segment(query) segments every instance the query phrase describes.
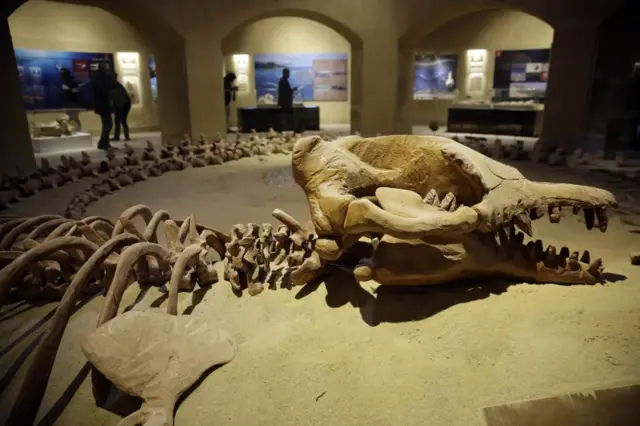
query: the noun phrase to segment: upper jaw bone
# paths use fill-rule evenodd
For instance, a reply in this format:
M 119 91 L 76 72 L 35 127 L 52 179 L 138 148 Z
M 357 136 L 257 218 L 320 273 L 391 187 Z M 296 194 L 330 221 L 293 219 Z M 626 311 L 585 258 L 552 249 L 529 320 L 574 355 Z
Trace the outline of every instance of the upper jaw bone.
M 560 211 L 562 207 L 572 207 L 575 214 L 580 210 L 584 211 L 586 227 L 591 230 L 596 225 L 603 232 L 607 230 L 608 220 L 606 211 L 608 207 L 617 207 L 617 202 L 614 195 L 610 192 L 602 189 L 580 185 L 547 183 L 534 182 L 523 179 L 519 180 L 506 180 L 500 185 L 487 193 L 481 202 L 474 207 L 482 219 L 479 229 L 484 232 L 491 232 L 512 219 L 516 225 L 526 233 L 530 234 L 530 223 L 524 219 L 526 211 L 531 219 L 536 219 L 544 215 L 544 211 L 548 210 L 549 220 L 553 223 L 559 222 L 561 217 Z M 594 222 L 597 216 L 598 222 Z

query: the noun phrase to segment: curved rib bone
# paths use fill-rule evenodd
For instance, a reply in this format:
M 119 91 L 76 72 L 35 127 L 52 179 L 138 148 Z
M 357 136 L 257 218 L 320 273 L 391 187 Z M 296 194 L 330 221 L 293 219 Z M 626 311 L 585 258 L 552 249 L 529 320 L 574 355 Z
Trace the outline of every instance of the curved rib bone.
M 61 250 L 78 249 L 88 254 L 94 252 L 98 249 L 97 245 L 83 238 L 71 237 L 62 237 L 42 244 L 26 252 L 19 257 L 0 271 L 0 307 L 4 304 L 14 278 L 26 269 L 31 264 L 46 257 L 51 254 Z
M 51 229 L 55 229 L 62 224 L 70 221 L 70 219 L 62 218 L 57 219 L 53 219 L 45 222 L 39 225 L 30 232 L 27 238 L 31 239 L 36 240 L 43 234 Z
M 64 219 L 58 215 L 42 215 L 40 216 L 34 217 L 24 221 L 16 226 L 3 237 L 0 243 L 0 250 L 6 250 L 10 249 L 15 240 L 22 234 L 29 230 L 33 227 L 52 220 L 57 219 Z
M 98 320 L 98 327 L 115 317 L 121 301 L 122 296 L 128 285 L 132 267 L 138 262 L 141 257 L 151 255 L 158 258 L 159 262 L 163 261 L 168 263 L 170 255 L 169 251 L 165 248 L 155 243 L 141 242 L 128 247 L 121 255 L 121 259 L 116 268 L 113 280 L 103 303 L 103 307 Z M 92 380 L 94 396 L 99 406 L 103 405 L 107 395 L 109 383 L 103 375 L 94 369 L 92 372 Z
M 74 307 L 89 283 L 95 268 L 101 264 L 115 251 L 124 246 L 139 242 L 138 237 L 130 234 L 122 234 L 113 238 L 97 249 L 76 274 L 64 295 L 35 350 L 25 378 L 22 384 L 8 421 L 9 424 L 17 424 L 18 419 L 25 424 L 30 424 L 34 422 L 46 388 L 63 334 Z
M 122 213 L 120 217 L 125 219 L 132 220 L 138 216 L 142 216 L 143 219 L 146 225 L 152 220 L 153 214 L 149 207 L 142 205 L 137 205 L 129 208 Z M 119 226 L 116 222 L 116 224 L 112 236 L 118 235 L 123 232 L 123 225 L 121 222 Z
M 170 315 L 177 315 L 178 301 L 178 294 L 181 280 L 184 278 L 186 267 L 195 259 L 199 256 L 203 249 L 202 244 L 193 244 L 184 249 L 178 258 L 173 268 L 170 281 L 169 291 L 169 295 L 167 311 Z

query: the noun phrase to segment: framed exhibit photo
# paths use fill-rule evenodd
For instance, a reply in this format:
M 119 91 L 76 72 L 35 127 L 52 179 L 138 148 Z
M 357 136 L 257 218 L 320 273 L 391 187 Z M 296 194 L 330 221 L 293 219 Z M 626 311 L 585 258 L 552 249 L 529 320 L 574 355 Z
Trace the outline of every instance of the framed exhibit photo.
M 326 101 L 348 101 L 348 53 L 299 53 L 297 54 L 258 54 L 254 55 L 255 88 L 259 104 L 277 103 L 278 85 L 284 68 L 288 68 L 290 72 L 289 82 L 294 91 L 294 102 L 315 101 L 319 102 Z
M 513 50 L 497 51 L 495 56 L 494 89 L 498 100 L 517 100 L 540 99 L 544 98 L 546 92 L 550 58 L 550 49 L 532 49 L 528 50 Z
M 232 57 L 234 68 L 234 72 L 238 75 L 248 75 L 249 69 L 249 54 L 234 54 Z
M 239 74 L 238 76 L 237 74 L 236 84 L 238 88 L 238 92 L 240 93 L 244 93 L 249 92 L 249 80 L 248 75 L 244 74 Z
M 467 78 L 467 86 L 466 90 L 468 94 L 480 95 L 485 93 L 485 77 L 483 73 L 478 72 L 476 73 L 470 73 Z
M 140 69 L 139 58 L 139 53 L 135 52 L 118 52 L 117 55 L 119 67 L 121 74 L 126 75 L 138 75 Z
M 426 53 L 428 54 L 418 54 L 415 56 L 414 71 L 413 100 L 454 99 L 457 86 L 457 74 L 458 56 L 454 54 L 443 55 Z
M 486 68 L 487 49 L 471 49 L 467 51 L 467 73 L 483 73 Z
M 130 97 L 132 106 L 139 106 L 142 102 L 141 98 L 140 83 L 140 79 L 137 77 L 125 76 L 120 79 L 122 83 Z
M 25 107 L 28 110 L 53 110 L 73 107 L 66 104 L 63 94 L 63 74 L 67 74 L 78 86 L 79 94 L 75 108 L 93 109 L 93 93 L 90 82 L 91 75 L 102 62 L 110 70 L 114 70 L 114 55 L 109 53 L 94 53 L 15 49 L 16 60 Z
M 158 81 L 156 71 L 156 64 L 155 59 L 153 55 L 151 55 L 148 62 L 150 78 L 150 82 L 152 102 L 157 103 L 158 101 Z

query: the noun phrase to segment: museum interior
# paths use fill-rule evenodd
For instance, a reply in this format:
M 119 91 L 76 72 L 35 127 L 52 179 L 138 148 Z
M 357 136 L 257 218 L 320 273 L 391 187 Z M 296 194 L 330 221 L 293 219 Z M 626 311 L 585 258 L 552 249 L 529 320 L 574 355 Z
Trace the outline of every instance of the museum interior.
M 456 425 L 473 426 L 640 425 L 640 408 L 640 2 L 633 0 L 98 0 L 2 0 L 0 172 L 0 425 Z

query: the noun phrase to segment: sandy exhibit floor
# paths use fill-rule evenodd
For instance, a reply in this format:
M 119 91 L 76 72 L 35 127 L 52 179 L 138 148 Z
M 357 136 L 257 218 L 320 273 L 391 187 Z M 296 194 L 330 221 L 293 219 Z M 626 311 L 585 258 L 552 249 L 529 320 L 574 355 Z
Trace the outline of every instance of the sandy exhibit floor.
M 640 382 L 640 267 L 630 266 L 629 251 L 640 249 L 640 235 L 629 231 L 613 213 L 608 232 L 588 231 L 578 218 L 567 211 L 559 225 L 544 219 L 534 222 L 534 235 L 548 244 L 579 250 L 589 249 L 593 258 L 602 256 L 610 283 L 590 286 L 539 285 L 480 282 L 407 290 L 381 288 L 374 292 L 375 284 L 356 285 L 347 274 L 334 275 L 320 286 L 267 291 L 256 297 L 236 297 L 226 282 L 217 283 L 208 291 L 181 295 L 179 312 L 187 311 L 219 324 L 238 339 L 239 349 L 235 360 L 212 372 L 178 405 L 175 425 L 482 425 L 481 407 L 519 400 Z M 290 181 L 290 158 L 281 154 L 261 161 L 254 157 L 218 166 L 172 173 L 128 187 L 91 205 L 86 215 L 103 215 L 115 220 L 124 209 L 135 204 L 146 204 L 153 210 L 165 209 L 178 219 L 193 213 L 199 222 L 226 232 L 234 223 L 275 222 L 270 213 L 277 207 L 303 222 L 310 218 L 303 192 Z M 98 296 L 83 306 L 70 318 L 38 417 L 42 424 L 71 425 L 116 425 L 121 417 L 132 412 L 128 398 L 114 398 L 107 410 L 95 407 L 85 358 L 80 349 L 80 339 L 94 329 L 103 298 Z M 0 425 L 5 420 L 29 361 L 28 354 L 56 304 L 6 306 L 0 313 Z M 73 186 L 39 194 L 13 210 L 21 214 L 62 211 L 73 191 Z M 166 309 L 166 299 L 156 288 L 144 293 L 134 284 L 125 294 L 121 307 L 144 309 L 154 306 Z M 516 164 L 531 180 L 570 181 L 554 169 L 526 162 Z

